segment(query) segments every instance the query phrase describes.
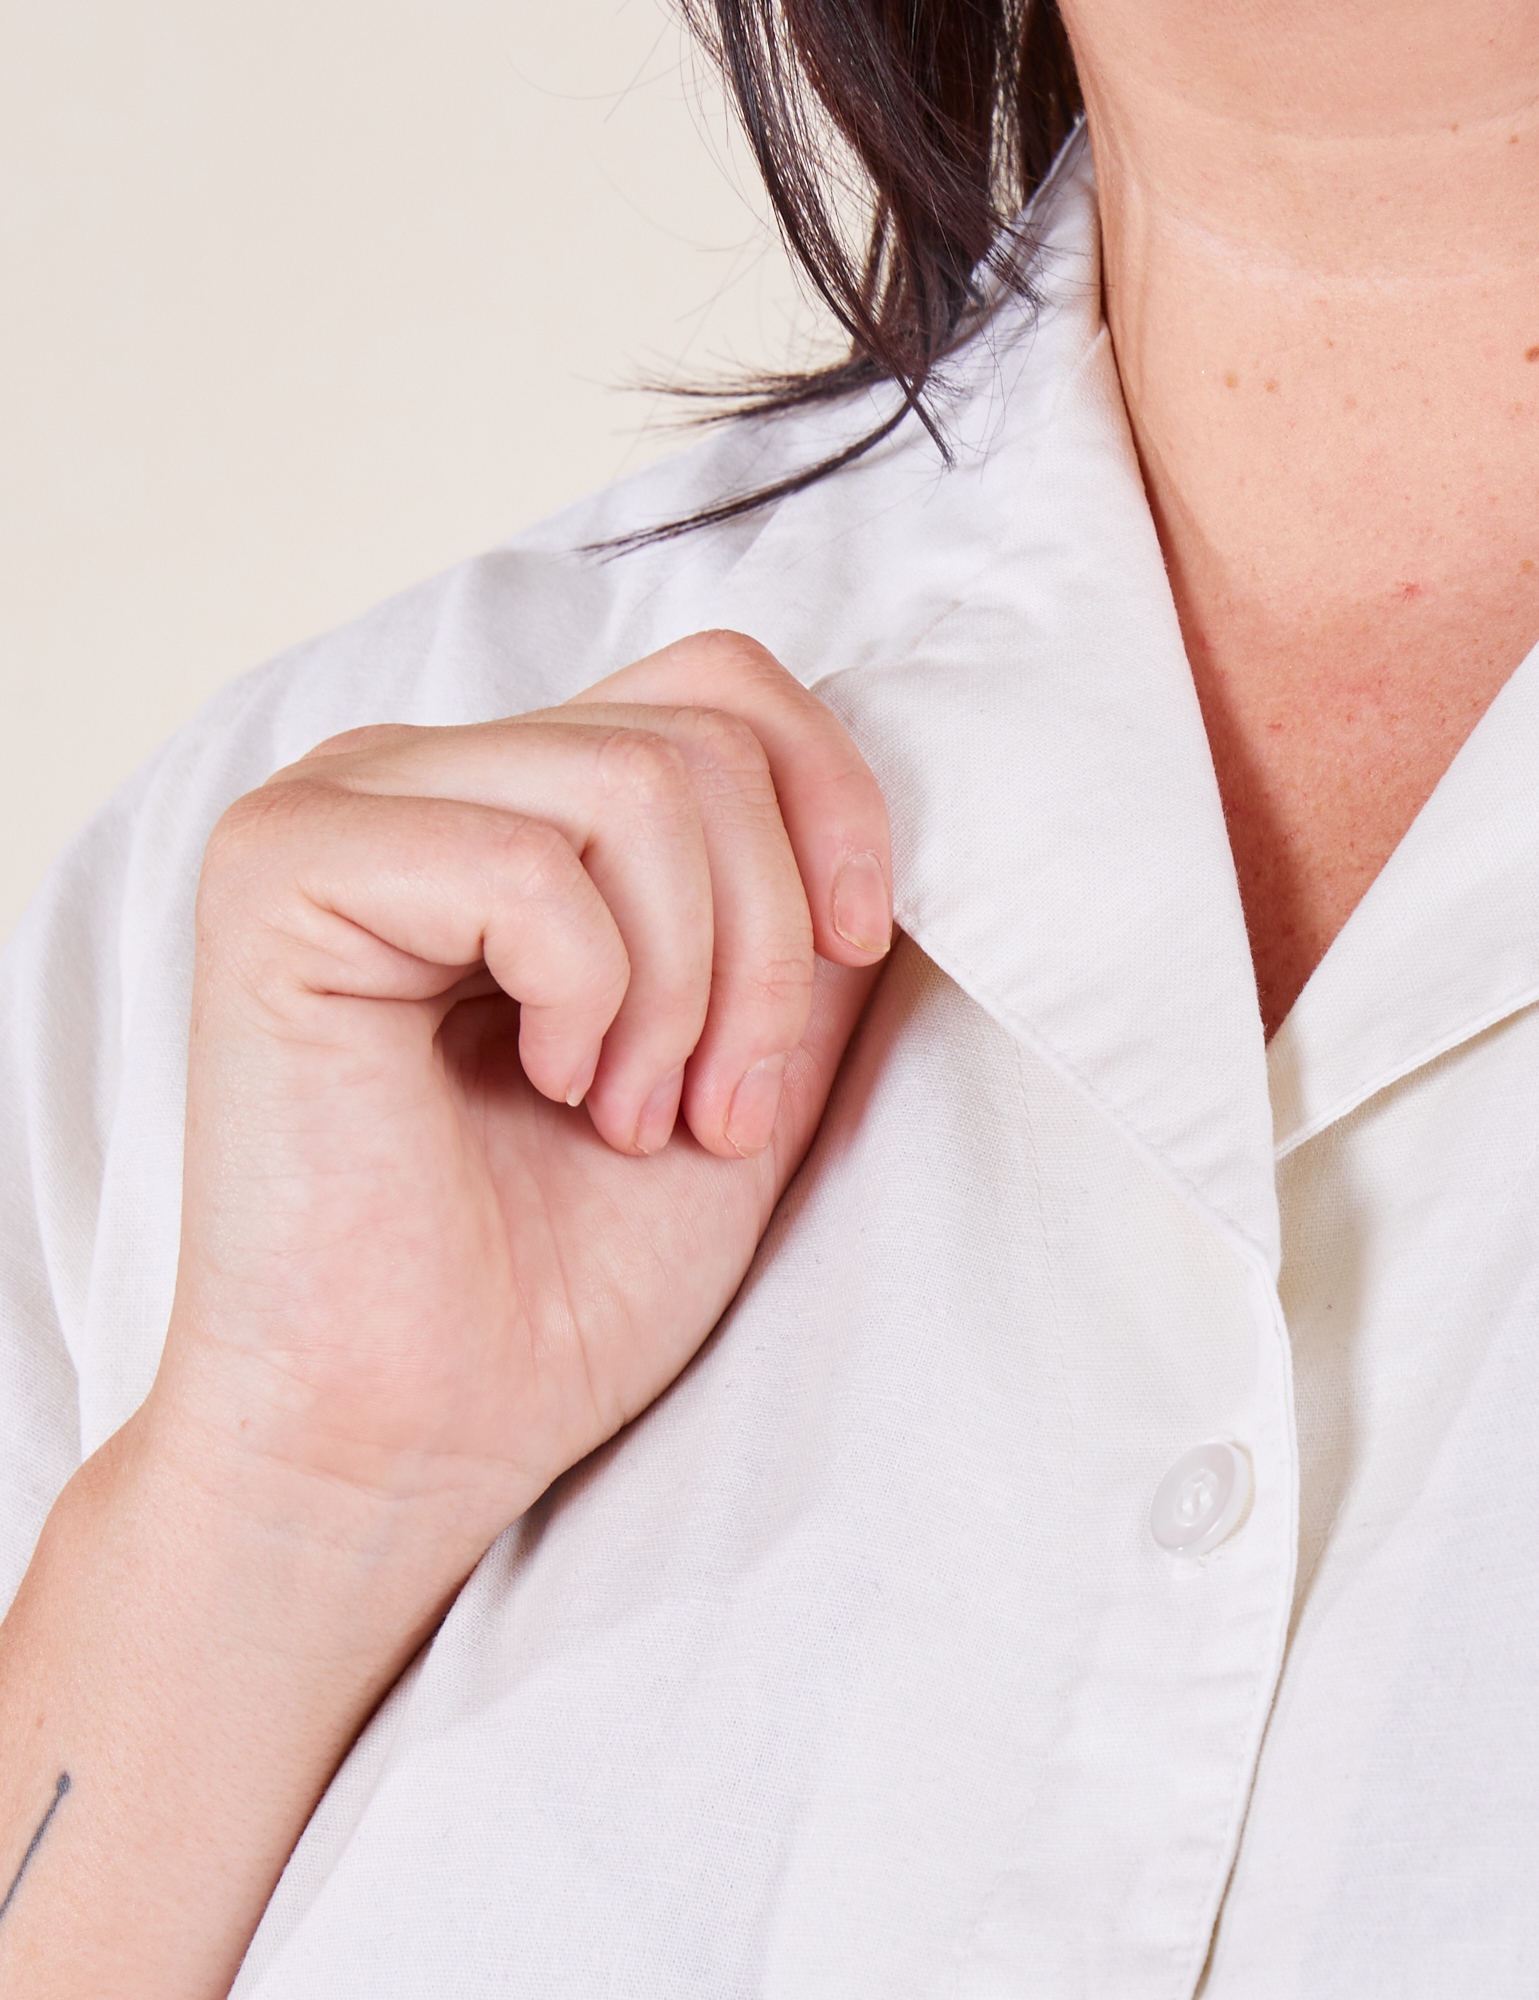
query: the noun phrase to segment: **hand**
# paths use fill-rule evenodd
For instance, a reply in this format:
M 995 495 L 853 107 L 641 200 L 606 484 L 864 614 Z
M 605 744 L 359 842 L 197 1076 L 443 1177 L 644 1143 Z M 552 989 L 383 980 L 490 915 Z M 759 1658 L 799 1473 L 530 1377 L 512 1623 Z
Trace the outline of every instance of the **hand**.
M 723 1311 L 815 1126 L 890 930 L 886 815 L 874 781 L 835 718 L 750 641 L 717 633 L 680 643 L 551 713 L 466 729 L 370 729 L 331 741 L 234 807 L 211 840 L 200 890 L 180 1270 L 163 1363 L 147 1403 L 63 1489 L 0 1637 L 0 1859 L 28 1875 L 0 1926 L 0 1989 L 62 2000 L 210 2000 L 226 1991 L 293 1842 L 348 1746 L 498 1531 L 671 1381 Z M 33 1864 L 25 1861 L 63 1772 L 71 1782 Z
M 460 1573 L 552 1480 L 636 1415 L 686 1364 L 728 1303 L 819 1120 L 835 1069 L 890 936 L 887 816 L 876 783 L 836 718 L 749 639 L 711 633 L 670 646 L 557 709 L 466 729 L 368 728 L 331 740 L 230 809 L 210 842 L 199 898 L 181 1261 L 166 1357 L 144 1417 L 155 1437 L 203 1454 L 213 1479 L 271 1473 L 421 1512 Z

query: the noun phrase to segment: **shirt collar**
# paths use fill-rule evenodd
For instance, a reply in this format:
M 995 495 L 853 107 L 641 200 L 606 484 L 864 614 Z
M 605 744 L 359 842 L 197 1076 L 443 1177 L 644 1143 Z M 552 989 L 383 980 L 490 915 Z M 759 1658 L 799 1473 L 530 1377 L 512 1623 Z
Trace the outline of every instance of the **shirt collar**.
M 951 368 L 946 416 L 959 461 L 948 472 L 912 422 L 866 459 L 782 505 L 757 534 L 718 609 L 768 642 L 843 714 L 882 783 L 893 815 L 898 922 L 958 984 L 1087 1093 L 1162 1170 L 1275 1273 L 1278 1253 L 1275 1159 L 1409 1071 L 1539 998 L 1539 835 L 1531 746 L 1539 741 L 1539 648 L 1496 699 L 1265 1050 L 1235 873 L 1210 753 L 1100 311 L 1098 232 L 1089 148 L 1079 134 L 1024 220 L 1035 249 L 1033 302 L 1007 297 Z M 875 401 L 780 433 L 805 463 L 883 413 Z
M 945 472 L 914 424 L 857 466 L 782 505 L 735 573 L 723 609 L 801 669 L 846 720 L 883 785 L 893 816 L 898 921 L 929 956 L 1015 1035 L 1070 1078 L 1228 1232 L 1275 1271 L 1278 1231 L 1264 1043 L 1237 885 L 1207 742 L 1100 312 L 1097 223 L 1087 146 L 1074 142 L 1028 221 L 1039 236 L 1036 311 L 1007 300 L 952 370 L 947 421 L 959 462 Z

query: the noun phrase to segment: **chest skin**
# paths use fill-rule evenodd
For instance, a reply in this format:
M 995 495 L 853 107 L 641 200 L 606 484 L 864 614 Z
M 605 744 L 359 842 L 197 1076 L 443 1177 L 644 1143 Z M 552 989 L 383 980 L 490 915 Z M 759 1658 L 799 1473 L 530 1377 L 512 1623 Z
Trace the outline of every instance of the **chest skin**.
M 1408 830 L 1485 710 L 1527 651 L 1536 631 L 1526 592 L 1517 603 L 1486 604 L 1473 586 L 1428 614 L 1406 599 L 1403 616 L 1380 618 L 1374 603 L 1342 617 L 1316 650 L 1286 635 L 1248 630 L 1245 612 L 1230 605 L 1183 605 L 1183 627 L 1211 747 L 1241 892 L 1266 1034 L 1275 1034 L 1310 975 Z

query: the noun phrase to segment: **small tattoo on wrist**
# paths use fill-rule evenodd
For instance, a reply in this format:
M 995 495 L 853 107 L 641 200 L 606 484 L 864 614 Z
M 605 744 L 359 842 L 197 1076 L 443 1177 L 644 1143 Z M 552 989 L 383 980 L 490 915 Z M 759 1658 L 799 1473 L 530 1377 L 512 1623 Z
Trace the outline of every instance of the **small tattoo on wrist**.
M 0 1907 L 0 1921 L 4 1920 L 15 1898 L 22 1880 L 35 1856 L 62 1801 L 71 1788 L 71 1779 L 68 1772 L 61 1772 L 58 1778 L 54 1796 L 36 1829 Z

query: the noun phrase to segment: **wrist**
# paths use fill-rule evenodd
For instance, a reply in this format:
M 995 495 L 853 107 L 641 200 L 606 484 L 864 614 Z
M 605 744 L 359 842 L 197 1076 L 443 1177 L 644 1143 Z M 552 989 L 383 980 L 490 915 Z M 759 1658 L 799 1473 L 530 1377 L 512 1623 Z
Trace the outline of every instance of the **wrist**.
M 120 1437 L 140 1464 L 195 1489 L 206 1507 L 240 1534 L 279 1537 L 374 1584 L 416 1585 L 434 1596 L 461 1583 L 499 1533 L 535 1502 L 550 1479 L 514 1461 L 437 1447 L 430 1412 L 404 1405 L 396 1391 L 377 1399 L 367 1379 L 320 1394 L 261 1355 L 226 1351 L 208 1339 L 174 1332 L 150 1396 Z
M 16 1601 L 0 1630 L 0 1840 L 15 1852 L 36 1823 L 36 1800 L 70 1774 L 69 1808 L 50 1837 L 51 1868 L 38 1872 L 5 1929 L 6 1962 L 40 1990 L 88 1994 L 223 1993 L 298 1834 L 362 1726 L 442 1617 L 467 1565 L 437 1539 L 427 1560 L 399 1512 L 210 1459 L 190 1436 L 147 1407 L 80 1468 L 55 1503 Z
M 254 1666 L 264 1661 L 300 1701 L 307 1674 L 315 1679 L 320 1700 L 368 1710 L 434 1629 L 482 1551 L 449 1520 L 263 1455 L 232 1449 L 166 1417 L 151 1401 L 75 1475 L 50 1520 L 50 1531 L 100 1552 L 154 1618 L 175 1615 L 201 1650 Z

